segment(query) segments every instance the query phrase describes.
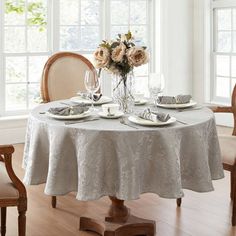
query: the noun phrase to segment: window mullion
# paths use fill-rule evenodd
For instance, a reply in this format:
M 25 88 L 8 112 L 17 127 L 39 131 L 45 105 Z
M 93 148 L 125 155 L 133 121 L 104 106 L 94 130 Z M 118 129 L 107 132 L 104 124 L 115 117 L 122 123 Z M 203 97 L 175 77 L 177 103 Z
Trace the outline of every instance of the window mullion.
M 59 51 L 60 45 L 60 0 L 53 0 L 49 2 L 53 3 L 49 5 L 48 13 L 50 17 L 47 19 L 49 23 L 48 28 L 48 37 L 49 37 L 48 41 L 50 42 L 49 47 L 49 51 L 52 51 L 52 53 Z M 50 33 L 51 32 L 53 33 Z

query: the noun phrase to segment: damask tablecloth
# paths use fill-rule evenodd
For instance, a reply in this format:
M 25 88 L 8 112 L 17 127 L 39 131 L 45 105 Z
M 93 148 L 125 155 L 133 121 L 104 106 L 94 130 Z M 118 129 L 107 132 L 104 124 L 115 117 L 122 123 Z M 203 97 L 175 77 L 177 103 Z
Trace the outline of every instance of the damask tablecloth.
M 146 127 L 140 126 L 136 129 L 121 124 L 118 119 L 100 119 L 96 121 L 67 125 L 61 120 L 55 120 L 42 113 L 51 107 L 60 106 L 60 101 L 41 105 L 34 109 L 29 116 L 25 144 L 23 166 L 25 170 L 24 184 L 33 185 L 45 183 L 45 193 L 49 195 L 63 195 L 73 191 L 77 192 L 77 200 L 94 200 L 106 195 L 114 196 L 120 199 L 128 200 L 137 199 L 143 193 L 155 193 L 162 197 L 169 198 L 178 198 L 183 197 L 183 189 L 188 189 L 199 192 L 207 192 L 213 190 L 212 180 L 219 179 L 224 177 L 222 168 L 220 151 L 216 129 L 214 115 L 208 108 L 182 112 L 175 110 L 158 110 L 167 112 L 179 120 L 188 123 L 184 124 L 177 122 L 172 125 L 164 127 Z

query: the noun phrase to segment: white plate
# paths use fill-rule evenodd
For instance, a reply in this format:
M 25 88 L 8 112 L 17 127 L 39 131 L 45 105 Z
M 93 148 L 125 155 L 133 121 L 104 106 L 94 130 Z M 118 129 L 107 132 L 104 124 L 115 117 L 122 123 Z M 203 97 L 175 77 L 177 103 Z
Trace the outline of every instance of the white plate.
M 159 107 L 166 108 L 171 108 L 175 109 L 182 108 L 186 108 L 194 106 L 198 103 L 196 102 L 191 100 L 189 103 L 181 104 L 157 104 L 159 103 L 155 104 Z
M 105 113 L 103 112 L 99 112 L 98 115 L 104 118 L 111 119 L 115 119 L 120 117 L 124 115 L 124 113 L 120 111 L 118 111 L 115 115 L 111 116 L 109 116 Z
M 155 122 L 148 120 L 146 120 L 136 116 L 130 116 L 128 117 L 129 121 L 130 121 L 136 124 L 147 126 L 163 126 L 171 124 L 175 122 L 176 122 L 176 118 L 175 117 L 171 117 L 168 121 L 164 122 L 159 121 Z
M 147 103 L 149 101 L 145 99 L 141 99 L 140 101 L 135 101 L 135 103 L 133 104 L 138 105 L 143 105 Z
M 80 104 L 82 103 L 90 105 L 92 102 L 92 101 L 88 99 L 82 98 L 79 96 L 75 96 L 77 97 L 72 97 L 70 100 L 76 103 Z M 102 96 L 98 101 L 94 101 L 94 105 L 99 105 L 111 102 L 112 100 L 112 98 L 106 96 Z
M 87 117 L 91 115 L 91 112 L 89 111 L 87 111 L 81 114 L 73 115 L 64 116 L 66 115 L 56 115 L 49 112 L 46 112 L 46 115 L 52 118 L 62 120 L 68 120 L 81 119 Z

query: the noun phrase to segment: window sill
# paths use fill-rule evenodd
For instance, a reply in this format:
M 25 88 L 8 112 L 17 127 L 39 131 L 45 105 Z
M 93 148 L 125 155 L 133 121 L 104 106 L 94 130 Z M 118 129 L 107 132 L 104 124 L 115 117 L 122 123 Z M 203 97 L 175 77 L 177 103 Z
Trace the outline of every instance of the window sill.
M 29 115 L 19 115 L 17 116 L 12 116 L 0 117 L 0 129 L 10 129 L 8 128 L 12 129 L 15 128 L 26 127 L 28 116 Z

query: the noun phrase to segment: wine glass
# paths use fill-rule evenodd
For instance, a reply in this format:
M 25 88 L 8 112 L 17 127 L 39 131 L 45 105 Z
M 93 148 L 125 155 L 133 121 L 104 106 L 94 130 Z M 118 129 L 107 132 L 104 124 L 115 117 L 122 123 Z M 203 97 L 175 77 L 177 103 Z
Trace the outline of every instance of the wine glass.
M 98 75 L 96 70 L 86 70 L 85 75 L 84 82 L 86 90 L 90 93 L 91 105 L 91 110 L 94 111 L 95 111 L 94 106 L 94 93 L 98 91 L 100 87 L 100 79 Z
M 163 74 L 155 73 L 150 73 L 149 77 L 149 81 L 148 84 L 150 96 L 151 98 L 154 102 L 155 105 L 158 97 L 163 91 L 165 86 L 165 82 Z

